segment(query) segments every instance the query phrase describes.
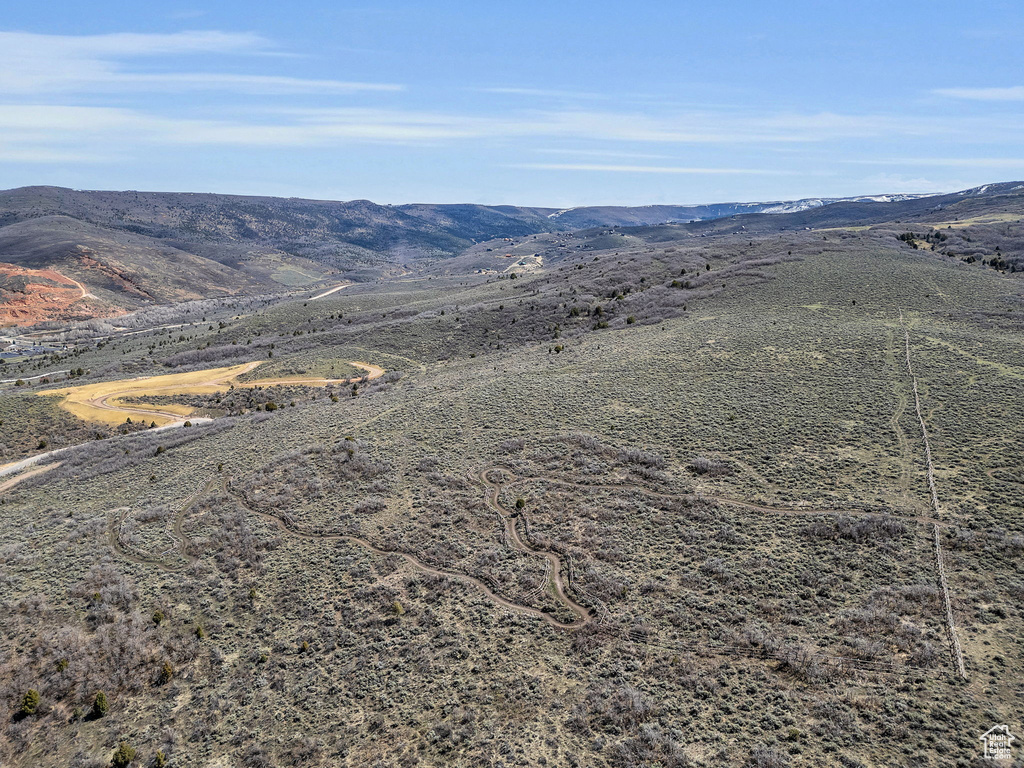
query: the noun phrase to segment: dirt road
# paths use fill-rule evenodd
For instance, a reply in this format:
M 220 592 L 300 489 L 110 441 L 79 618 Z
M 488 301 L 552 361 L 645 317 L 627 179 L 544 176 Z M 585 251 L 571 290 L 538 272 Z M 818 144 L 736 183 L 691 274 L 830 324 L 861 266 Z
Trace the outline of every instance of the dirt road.
M 80 282 L 66 275 L 61 274 L 63 277 L 73 283 L 78 287 L 81 292 L 79 299 L 90 298 L 97 298 L 92 294 L 91 294 L 85 286 Z
M 233 385 L 237 388 L 249 388 L 260 386 L 303 385 L 314 386 L 351 383 L 349 379 L 330 379 L 290 378 L 277 378 L 275 379 L 264 379 L 247 382 L 237 382 Z M 386 373 L 385 369 L 371 364 L 357 361 L 350 361 L 349 364 L 366 372 L 366 376 L 360 377 L 366 381 L 371 381 L 379 378 Z
M 29 381 L 42 378 L 69 373 L 68 369 L 67 370 L 54 371 L 32 376 L 19 377 L 15 379 L 8 379 L 0 380 L 0 384 L 11 383 L 15 383 L 20 380 L 23 381 Z
M 33 476 L 47 472 L 61 465 L 59 461 L 55 463 L 41 467 L 36 468 L 7 480 L 0 484 L 0 493 L 5 492 L 20 482 Z M 0 469 L 0 476 L 6 475 L 21 470 L 9 470 L 14 465 L 6 465 L 4 469 Z
M 155 422 L 160 427 L 180 426 L 187 420 L 197 423 L 210 419 L 193 416 L 194 408 L 182 405 L 155 406 L 147 403 L 126 403 L 123 399 L 184 394 L 210 394 L 228 391 L 229 387 L 246 388 L 287 385 L 312 386 L 343 385 L 350 383 L 350 379 L 275 378 L 239 382 L 238 377 L 257 368 L 265 361 L 254 361 L 244 364 L 214 369 L 91 384 L 39 392 L 42 396 L 64 395 L 60 406 L 84 420 L 115 424 L 123 422 L 127 418 L 138 417 Z M 382 367 L 359 361 L 351 361 L 351 365 L 366 373 L 359 380 L 370 381 L 379 378 L 387 372 Z
M 352 285 L 351 283 L 346 283 L 331 288 L 315 296 L 311 297 L 311 301 L 319 300 L 337 292 Z

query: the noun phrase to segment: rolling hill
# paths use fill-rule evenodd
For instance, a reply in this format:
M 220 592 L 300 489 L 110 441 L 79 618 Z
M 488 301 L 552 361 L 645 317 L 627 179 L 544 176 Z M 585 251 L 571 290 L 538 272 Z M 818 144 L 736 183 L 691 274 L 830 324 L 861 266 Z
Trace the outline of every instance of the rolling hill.
M 0 408 L 0 578 L 3 582 L 0 673 L 0 764 L 106 767 L 116 749 L 136 751 L 139 765 L 456 766 L 565 765 L 628 768 L 976 765 L 979 735 L 1019 711 L 1024 629 L 1024 447 L 1024 274 L 1015 270 L 1024 245 L 1024 200 L 1012 184 L 923 200 L 854 202 L 700 222 L 544 232 L 480 242 L 452 258 L 430 260 L 415 278 L 368 280 L 332 293 L 320 290 L 162 305 L 124 318 L 54 329 L 50 355 L 2 363 Z M 144 236 L 49 212 L 34 219 L 43 225 L 131 250 Z M 70 293 L 68 278 L 27 269 L 8 278 L 12 291 L 39 281 Z M 465 219 L 430 209 L 439 232 Z M 161 430 L 157 417 L 190 421 Z M 189 263 L 173 250 L 150 257 Z
M 1024 193 L 1024 185 L 1008 182 L 942 196 L 890 195 L 854 198 L 814 198 L 788 202 L 732 203 L 693 206 L 583 207 L 564 209 L 510 206 L 412 204 L 393 206 L 362 200 L 343 202 L 211 194 L 83 191 L 54 187 L 27 187 L 0 192 L 0 262 L 7 269 L 52 270 L 82 284 L 95 300 L 60 311 L 50 302 L 48 320 L 117 314 L 146 306 L 229 295 L 244 295 L 317 285 L 327 280 L 358 282 L 405 274 L 467 252 L 480 243 L 599 227 L 664 228 L 665 237 L 719 233 L 765 233 L 843 225 L 868 225 L 881 222 L 970 218 L 976 210 L 990 211 L 996 198 L 1015 203 Z M 46 291 L 46 283 L 35 283 L 15 299 Z M 20 315 L 22 324 L 42 317 L 30 311 Z

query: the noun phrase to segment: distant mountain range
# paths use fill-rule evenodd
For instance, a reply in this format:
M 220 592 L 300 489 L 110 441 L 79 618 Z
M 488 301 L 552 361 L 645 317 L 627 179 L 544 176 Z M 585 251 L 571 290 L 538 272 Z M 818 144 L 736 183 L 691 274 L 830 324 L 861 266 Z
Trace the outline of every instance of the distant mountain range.
M 809 198 L 791 201 L 740 203 L 721 203 L 698 205 L 654 205 L 634 207 L 579 207 L 559 210 L 547 215 L 550 220 L 557 220 L 556 229 L 569 230 L 612 225 L 623 226 L 641 226 L 668 223 L 685 223 L 754 213 L 775 214 L 800 212 L 840 202 L 897 202 L 922 198 L 930 195 L 900 194 L 836 198 Z
M 602 206 L 561 209 L 536 207 L 434 204 L 382 205 L 364 200 L 341 202 L 214 194 L 84 191 L 55 187 L 25 187 L 0 192 L 0 304 L 16 301 L 24 303 L 28 270 L 52 270 L 80 284 L 91 300 L 77 303 L 76 310 L 97 315 L 115 313 L 155 303 L 314 285 L 330 279 L 359 281 L 406 273 L 423 261 L 454 256 L 480 241 L 597 227 L 640 227 L 678 223 L 697 235 L 739 230 L 767 231 L 828 225 L 832 222 L 867 223 L 919 216 L 973 199 L 1022 194 L 1024 183 L 1001 183 L 947 195 L 890 195 L 702 205 Z

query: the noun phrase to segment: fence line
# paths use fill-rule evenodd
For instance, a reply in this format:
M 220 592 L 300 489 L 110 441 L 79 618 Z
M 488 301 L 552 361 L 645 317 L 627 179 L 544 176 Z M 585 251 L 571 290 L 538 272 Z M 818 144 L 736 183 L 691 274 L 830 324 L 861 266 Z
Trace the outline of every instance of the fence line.
M 952 609 L 952 605 L 943 560 L 939 528 L 937 524 L 933 523 L 934 556 L 942 594 L 945 612 L 946 627 L 953 659 L 960 677 L 966 680 L 967 676 L 962 649 L 956 631 Z M 912 370 L 909 331 L 904 327 L 907 370 L 911 380 L 915 403 L 915 408 L 921 429 L 925 450 L 927 477 L 935 519 L 941 519 L 941 511 L 936 488 L 931 450 L 926 426 L 923 417 L 916 377 Z M 903 323 L 902 311 L 899 319 Z
M 943 596 L 947 627 L 952 651 L 960 678 L 967 678 L 963 654 L 955 629 L 950 596 L 942 556 L 939 530 L 937 525 L 933 524 L 933 530 L 936 564 Z

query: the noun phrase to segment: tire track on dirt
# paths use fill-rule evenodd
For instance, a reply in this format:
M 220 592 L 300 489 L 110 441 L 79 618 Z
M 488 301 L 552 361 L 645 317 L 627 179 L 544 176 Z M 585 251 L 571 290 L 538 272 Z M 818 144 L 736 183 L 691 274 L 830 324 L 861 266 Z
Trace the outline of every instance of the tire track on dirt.
M 61 405 L 84 420 L 98 420 L 74 411 L 69 404 L 88 410 L 105 411 L 127 416 L 142 416 L 169 422 L 161 426 L 181 426 L 187 421 L 198 423 L 213 420 L 206 417 L 192 416 L 189 409 L 182 410 L 164 409 L 143 401 L 148 396 L 171 396 L 199 392 L 208 394 L 210 390 L 225 391 L 229 387 L 244 389 L 286 385 L 315 386 L 342 385 L 372 381 L 385 375 L 385 368 L 361 361 L 349 361 L 352 366 L 366 372 L 361 377 L 341 379 L 286 377 L 241 381 L 237 378 L 254 370 L 266 361 L 253 361 L 245 364 L 209 370 L 209 377 L 202 378 L 194 374 L 206 374 L 206 371 L 143 377 L 111 382 L 100 382 L 55 390 L 44 390 L 36 393 L 43 396 L 62 395 Z M 143 400 L 136 403 L 123 402 L 129 397 Z
M 497 594 L 481 579 L 462 573 L 435 568 L 422 562 L 414 555 L 405 551 L 381 549 L 363 538 L 351 534 L 325 533 L 313 531 L 304 531 L 282 517 L 251 508 L 242 496 L 225 486 L 226 491 L 234 498 L 249 512 L 275 525 L 281 532 L 301 539 L 315 541 L 343 541 L 357 545 L 381 556 L 399 556 L 416 570 L 431 575 L 460 581 L 476 588 L 495 603 L 507 609 L 534 616 L 559 629 L 577 629 L 589 620 L 589 614 L 585 608 L 580 607 L 587 619 L 580 621 L 564 622 L 541 610 L 514 602 Z
M 496 512 L 503 523 L 507 537 L 515 548 L 527 554 L 541 555 L 547 560 L 549 577 L 556 599 L 576 614 L 579 620 L 572 625 L 581 625 L 587 623 L 592 617 L 590 610 L 577 602 L 566 594 L 566 586 L 562 578 L 563 563 L 560 556 L 549 550 L 542 550 L 535 548 L 522 539 L 518 531 L 517 518 L 521 516 L 526 520 L 522 512 L 511 515 L 506 514 L 499 501 L 500 492 L 506 484 L 494 482 L 488 478 L 491 472 L 509 472 L 505 467 L 493 466 L 481 470 L 478 474 L 479 479 L 489 490 L 487 504 Z
M 166 572 L 179 572 L 197 561 L 197 557 L 188 553 L 188 538 L 182 528 L 183 519 L 200 498 L 211 493 L 222 480 L 214 476 L 182 502 L 172 520 L 170 528 L 170 535 L 177 543 L 180 554 L 187 562 L 182 565 L 170 565 L 163 559 L 169 550 L 158 555 L 140 554 L 136 551 L 131 551 L 121 542 L 121 533 L 125 522 L 132 511 L 132 507 L 123 507 L 113 510 L 108 519 L 108 540 L 113 549 L 124 558 L 136 563 L 153 565 Z
M 774 508 L 722 497 L 663 493 L 635 484 L 585 484 L 544 477 L 520 477 L 507 467 L 493 464 L 475 473 L 487 492 L 487 504 L 502 520 L 507 540 L 524 553 L 543 556 L 547 560 L 552 584 L 557 598 L 577 616 L 573 621 L 561 621 L 545 611 L 507 599 L 496 593 L 489 584 L 476 577 L 427 565 L 410 552 L 381 548 L 356 535 L 303 530 L 286 518 L 251 508 L 242 494 L 234 491 L 222 475 L 214 475 L 180 505 L 171 525 L 171 533 L 186 564 L 170 565 L 162 559 L 166 555 L 143 555 L 128 550 L 120 541 L 119 532 L 131 508 L 120 508 L 110 513 L 115 524 L 108 525 L 108 540 L 113 550 L 120 556 L 134 563 L 153 566 L 165 572 L 179 572 L 199 559 L 187 553 L 188 537 L 182 526 L 183 518 L 202 496 L 219 490 L 237 501 L 246 511 L 270 523 L 283 534 L 307 541 L 342 541 L 356 545 L 382 557 L 399 557 L 418 572 L 461 582 L 475 588 L 495 604 L 508 610 L 536 617 L 558 629 L 577 630 L 596 623 L 598 634 L 619 634 L 604 621 L 596 622 L 595 612 L 566 595 L 567 587 L 581 594 L 586 592 L 573 584 L 571 560 L 566 556 L 565 563 L 557 553 L 536 548 L 523 539 L 516 523 L 522 518 L 529 538 L 528 518 L 521 514 L 508 514 L 499 501 L 500 492 L 519 483 L 534 480 L 584 489 L 626 490 L 674 501 L 702 498 L 764 512 L 800 515 L 834 515 L 840 511 L 794 508 Z M 667 645 L 651 638 L 635 636 L 630 630 L 621 639 L 664 650 L 745 656 L 786 661 L 767 649 L 723 644 L 697 644 Z M 857 670 L 874 673 L 903 674 L 909 669 L 896 662 L 874 662 L 813 652 L 809 657 L 843 670 Z M 500 472 L 511 477 L 507 482 L 491 479 L 491 472 Z M 602 605 L 596 605 L 597 614 L 602 614 Z M 562 568 L 566 569 L 567 581 L 562 578 Z
M 954 663 L 961 678 L 966 680 L 967 676 L 962 649 L 956 630 L 942 552 L 939 524 L 936 520 L 932 526 L 933 531 L 934 553 L 936 568 L 943 598 L 947 631 Z M 933 463 L 928 433 L 922 411 L 917 380 L 912 368 L 909 329 L 904 325 L 902 313 L 900 310 L 900 322 L 904 329 L 907 372 L 911 380 L 916 412 L 919 420 L 925 451 L 928 484 L 933 508 L 936 518 L 942 517 L 936 488 Z
M 4 493 L 22 481 L 34 476 L 47 472 L 60 466 L 61 462 L 53 462 L 55 463 L 32 469 L 5 481 L 0 484 L 0 493 Z

